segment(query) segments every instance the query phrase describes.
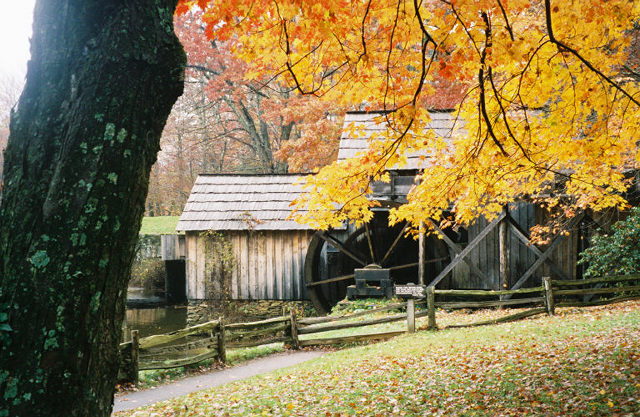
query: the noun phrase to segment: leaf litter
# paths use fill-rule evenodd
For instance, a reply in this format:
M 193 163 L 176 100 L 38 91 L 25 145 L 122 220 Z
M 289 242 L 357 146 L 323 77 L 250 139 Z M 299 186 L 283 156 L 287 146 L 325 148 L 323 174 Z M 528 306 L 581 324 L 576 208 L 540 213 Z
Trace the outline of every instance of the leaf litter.
M 630 417 L 640 415 L 640 302 L 635 301 L 600 307 L 559 309 L 555 317 L 542 316 L 517 322 L 479 328 L 421 332 L 396 338 L 388 342 L 344 350 L 293 368 L 185 396 L 134 411 L 117 413 L 118 417 L 223 416 L 504 416 L 610 416 Z

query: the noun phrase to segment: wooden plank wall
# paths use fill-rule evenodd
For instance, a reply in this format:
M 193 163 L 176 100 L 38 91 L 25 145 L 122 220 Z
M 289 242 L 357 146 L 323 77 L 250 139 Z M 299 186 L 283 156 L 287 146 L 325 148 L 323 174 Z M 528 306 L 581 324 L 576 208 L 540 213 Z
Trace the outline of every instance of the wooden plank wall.
M 232 260 L 231 271 L 222 272 L 218 255 L 209 252 L 214 246 L 204 243 L 207 238 L 194 233 L 187 233 L 187 295 L 189 299 L 221 298 L 219 291 L 225 290 L 232 299 L 257 300 L 267 299 L 280 300 L 299 300 L 308 299 L 304 278 L 304 262 L 308 245 L 312 235 L 312 231 L 296 230 L 281 231 L 229 231 L 221 234 L 230 244 Z
M 232 244 L 236 266 L 231 276 L 231 296 L 235 299 L 250 299 L 299 300 L 308 298 L 306 287 L 304 283 L 304 261 L 312 232 L 296 230 L 280 231 L 231 232 L 227 234 Z
M 537 258 L 533 252 L 509 231 L 507 239 L 509 251 L 510 273 L 509 286 L 513 285 L 518 278 L 524 274 Z M 523 231 L 530 233 L 530 228 L 537 224 L 537 209 L 534 204 L 526 203 L 515 203 L 510 205 L 509 214 L 518 224 Z M 542 276 L 549 276 L 539 269 L 537 273 L 523 284 L 523 288 L 541 285 L 542 281 Z
M 448 287 L 458 289 L 500 289 L 499 242 L 499 229 L 497 226 L 471 252 L 467 259 L 475 263 L 487 276 L 489 280 L 485 280 L 471 273 L 468 267 L 462 264 L 455 269 L 452 278 Z M 518 278 L 524 274 L 537 258 L 533 252 L 510 232 L 507 236 L 507 246 L 509 250 L 510 281 L 508 285 L 513 285 Z M 531 227 L 546 220 L 541 209 L 530 203 L 514 203 L 509 206 L 509 215 L 528 233 Z M 575 277 L 575 266 L 577 249 L 575 243 L 577 242 L 575 233 L 561 243 L 552 256 L 554 260 L 568 277 Z M 552 276 L 549 267 L 545 265 L 538 270 L 522 287 L 540 285 L 542 276 Z M 468 228 L 468 241 L 472 241 L 489 223 L 484 218 L 480 218 Z M 544 251 L 544 247 L 540 248 Z
M 562 240 L 558 247 L 554 250 L 551 256 L 552 260 L 565 275 L 565 279 L 576 279 L 576 264 L 578 257 L 578 246 L 579 226 L 576 227 L 570 231 L 568 236 L 561 237 Z M 563 279 L 555 275 L 546 263 L 536 272 L 535 280 L 529 279 L 527 283 L 537 283 L 541 282 L 542 276 L 550 276 L 557 279 Z M 536 207 L 536 223 L 543 224 L 549 220 L 549 213 L 539 207 Z
M 467 259 L 472 260 L 488 276 L 489 280 L 483 280 L 471 273 L 466 265 L 462 264 L 455 268 L 450 281 L 442 287 L 460 289 L 500 289 L 499 264 L 499 239 L 497 226 L 469 255 Z M 543 276 L 549 276 L 559 279 L 577 279 L 578 267 L 577 262 L 580 249 L 580 226 L 576 226 L 567 236 L 561 237 L 561 242 L 553 251 L 551 258 L 565 276 L 560 278 L 546 262 L 520 287 L 529 287 L 541 285 Z M 526 245 L 509 232 L 507 238 L 507 246 L 509 250 L 509 259 L 510 271 L 509 286 L 513 285 L 529 268 L 536 261 L 537 257 Z M 509 214 L 520 226 L 522 230 L 530 233 L 531 227 L 537 224 L 546 224 L 549 214 L 541 208 L 530 203 L 510 204 Z M 488 224 L 487 220 L 481 218 L 468 228 L 468 241 L 472 241 Z M 597 217 L 600 226 L 607 226 L 618 218 L 611 213 Z M 586 224 L 589 230 L 581 232 L 591 234 L 596 225 Z M 547 246 L 537 246 L 543 253 Z
M 186 241 L 187 254 L 186 261 L 186 292 L 188 300 L 201 300 L 205 299 L 206 290 L 205 275 L 205 238 L 201 237 L 198 232 L 187 232 L 185 237 Z
M 162 259 L 166 261 L 169 260 L 176 260 L 185 259 L 186 254 L 185 241 L 185 235 L 161 235 L 161 245 Z

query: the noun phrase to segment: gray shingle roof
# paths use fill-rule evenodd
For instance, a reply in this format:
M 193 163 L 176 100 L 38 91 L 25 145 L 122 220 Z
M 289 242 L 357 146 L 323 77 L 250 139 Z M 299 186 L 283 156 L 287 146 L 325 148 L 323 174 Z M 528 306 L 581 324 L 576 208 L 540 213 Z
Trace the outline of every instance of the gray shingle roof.
M 311 228 L 287 219 L 291 213 L 291 202 L 302 193 L 302 186 L 296 185 L 302 175 L 200 175 L 197 179 L 176 228 L 179 231 L 227 230 L 307 230 Z
M 339 146 L 338 161 L 357 156 L 360 153 L 368 149 L 368 140 L 374 133 L 383 136 L 387 129 L 384 123 L 376 123 L 375 119 L 383 114 L 382 113 L 372 112 L 367 113 L 357 112 L 352 112 L 345 115 L 344 123 Z M 451 112 L 432 112 L 430 114 L 432 119 L 429 127 L 435 131 L 437 135 L 446 138 L 450 138 L 454 122 Z M 428 167 L 428 152 L 416 152 L 407 155 L 407 164 L 400 169 L 412 170 L 424 168 Z M 355 136 L 352 132 L 357 132 L 357 138 Z

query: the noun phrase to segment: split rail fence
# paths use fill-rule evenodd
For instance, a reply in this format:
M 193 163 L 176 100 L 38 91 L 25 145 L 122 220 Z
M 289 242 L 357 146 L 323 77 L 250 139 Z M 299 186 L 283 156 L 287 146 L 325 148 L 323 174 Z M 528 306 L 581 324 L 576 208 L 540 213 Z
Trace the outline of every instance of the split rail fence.
M 527 309 L 493 319 L 446 325 L 439 328 L 471 327 L 512 321 L 544 313 L 554 315 L 556 307 L 574 307 L 600 305 L 640 298 L 640 274 L 580 280 L 553 280 L 543 277 L 543 285 L 538 287 L 499 291 L 487 290 L 439 290 L 432 286 L 427 287 L 425 299 L 394 303 L 379 308 L 357 312 L 337 317 L 332 316 L 297 319 L 295 311 L 281 317 L 246 323 L 225 323 L 220 319 L 169 333 L 140 338 L 137 331 L 132 330 L 132 340 L 120 345 L 120 381 L 136 382 L 140 370 L 165 369 L 199 363 L 207 358 L 226 362 L 226 349 L 258 346 L 273 343 L 284 343 L 295 349 L 306 346 L 339 344 L 388 339 L 415 329 L 415 318 L 427 317 L 426 329 L 437 330 L 436 309 L 474 309 L 494 307 L 523 307 Z M 309 338 L 309 336 L 328 332 L 403 321 L 407 320 L 407 330 L 402 330 Z M 368 314 L 376 317 L 363 319 Z M 389 311 L 393 314 L 379 316 Z

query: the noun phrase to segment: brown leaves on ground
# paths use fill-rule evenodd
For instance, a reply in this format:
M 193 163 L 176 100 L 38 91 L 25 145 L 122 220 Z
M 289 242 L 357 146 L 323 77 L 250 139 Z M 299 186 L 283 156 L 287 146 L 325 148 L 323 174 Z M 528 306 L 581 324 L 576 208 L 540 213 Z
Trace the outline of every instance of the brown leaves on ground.
M 583 309 L 560 309 L 557 317 L 543 317 L 519 322 L 481 328 L 423 332 L 384 343 L 342 351 L 293 369 L 194 394 L 126 415 L 140 417 L 163 416 L 222 416 L 249 415 L 342 416 L 351 415 L 382 416 L 527 416 L 634 416 L 640 414 L 640 302 L 628 302 L 611 306 Z

